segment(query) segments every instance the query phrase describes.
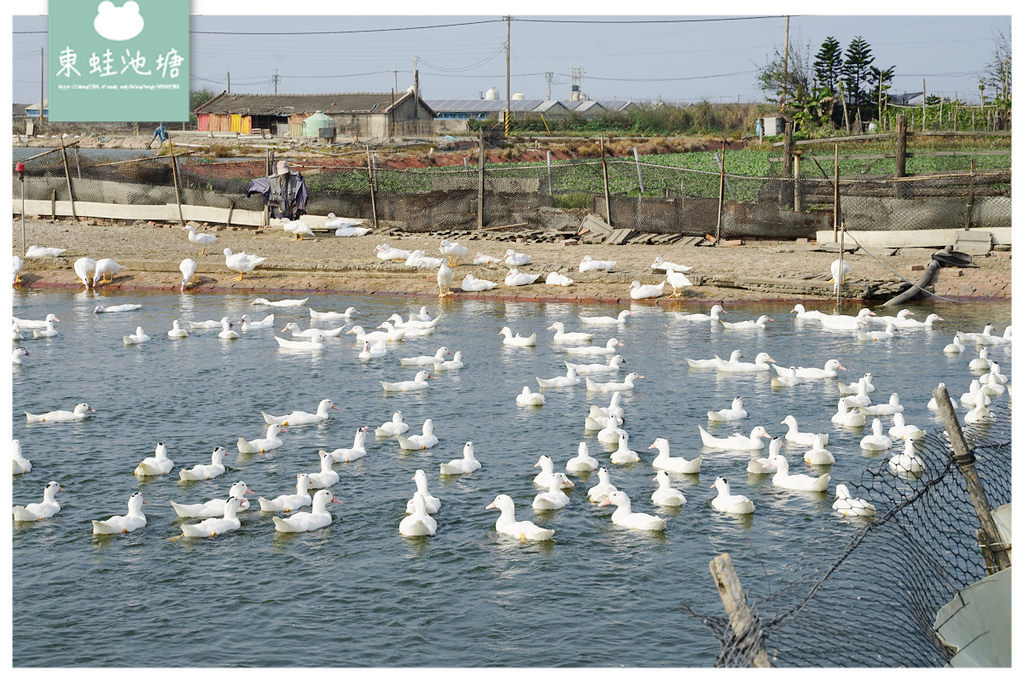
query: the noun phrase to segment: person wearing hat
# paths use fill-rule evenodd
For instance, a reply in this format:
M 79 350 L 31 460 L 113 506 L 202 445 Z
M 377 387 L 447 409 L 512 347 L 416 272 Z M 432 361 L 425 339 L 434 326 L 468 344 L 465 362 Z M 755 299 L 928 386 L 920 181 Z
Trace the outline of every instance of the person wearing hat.
M 282 160 L 277 162 L 276 174 L 263 178 L 254 179 L 247 188 L 246 195 L 262 194 L 273 218 L 287 218 L 294 221 L 306 212 L 306 205 L 308 198 L 308 191 L 303 177 L 300 173 L 292 171 L 287 161 Z

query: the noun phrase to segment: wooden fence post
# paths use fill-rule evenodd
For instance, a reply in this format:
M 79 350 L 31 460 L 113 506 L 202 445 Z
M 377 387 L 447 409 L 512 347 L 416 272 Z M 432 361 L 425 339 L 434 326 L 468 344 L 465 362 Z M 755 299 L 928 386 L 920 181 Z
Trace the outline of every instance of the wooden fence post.
M 638 150 L 635 146 L 633 151 L 636 167 L 638 178 L 639 187 L 641 195 L 644 193 L 644 186 L 640 164 Z
M 376 230 L 378 226 L 378 221 L 375 200 L 375 181 L 371 153 L 367 144 L 366 151 L 367 160 L 368 182 L 371 201 L 371 206 L 373 221 L 373 226 Z
M 785 134 L 783 148 L 783 177 L 786 179 L 792 178 L 793 126 L 792 122 L 785 123 Z M 783 188 L 780 198 L 780 204 L 785 208 L 791 206 L 790 201 L 792 196 L 792 192 L 788 191 L 790 184 L 784 180 L 782 184 Z
M 551 154 L 550 150 L 547 150 L 546 155 L 547 168 L 548 190 L 549 198 L 553 198 L 552 172 L 551 159 Z
M 601 162 L 602 166 L 606 213 L 605 218 L 608 225 L 612 227 L 612 222 L 610 214 L 610 196 L 608 175 L 607 164 L 605 156 L 605 148 L 603 138 L 600 139 L 601 153 Z
M 484 222 L 484 196 L 485 174 L 484 129 L 482 125 L 479 132 L 479 151 L 478 174 L 478 199 L 477 203 L 478 223 L 477 228 L 483 228 Z
M 721 239 L 721 233 L 723 214 L 725 186 L 725 150 L 726 144 L 724 139 L 722 142 L 722 149 L 720 161 L 720 176 L 718 204 L 715 242 L 717 246 Z
M 62 141 L 61 146 L 61 150 L 66 181 L 70 202 L 72 215 L 75 221 L 79 220 L 78 219 L 75 206 L 75 200 L 73 192 L 68 160 L 67 156 L 66 147 Z
M 181 196 L 179 184 L 179 176 L 177 162 L 177 155 L 172 154 L 170 158 L 172 170 L 172 178 L 174 186 L 179 222 L 183 227 L 185 223 L 183 217 Z
M 896 178 L 901 178 L 906 176 L 906 157 L 907 135 L 907 122 L 905 114 L 900 114 L 897 118 L 897 142 L 895 167 L 895 174 Z M 898 199 L 904 196 L 904 190 L 902 184 L 897 182 L 895 195 Z
M 834 143 L 834 161 L 833 214 L 833 235 L 834 241 L 836 240 L 840 217 L 839 194 L 839 166 L 838 143 Z
M 1001 540 L 990 509 L 986 494 L 974 467 L 975 457 L 972 450 L 968 447 L 953 409 L 945 386 L 940 385 L 932 392 L 952 448 L 952 458 L 964 479 L 981 526 L 979 537 L 984 537 L 981 547 L 984 554 L 991 559 L 993 566 L 985 567 L 989 574 L 1010 567 L 1011 563 L 1006 549 Z
M 795 150 L 793 153 L 794 160 L 793 169 L 793 210 L 797 212 L 802 211 L 802 200 L 800 184 L 800 168 L 801 150 Z
M 970 177 L 966 210 L 965 223 L 965 230 L 969 230 L 971 226 L 974 200 L 975 200 L 975 161 L 973 157 L 970 161 Z
M 710 570 L 721 598 L 737 643 L 756 648 L 752 661 L 753 667 L 771 667 L 770 661 L 761 641 L 758 621 L 751 612 L 729 553 L 724 553 L 712 559 L 710 563 Z

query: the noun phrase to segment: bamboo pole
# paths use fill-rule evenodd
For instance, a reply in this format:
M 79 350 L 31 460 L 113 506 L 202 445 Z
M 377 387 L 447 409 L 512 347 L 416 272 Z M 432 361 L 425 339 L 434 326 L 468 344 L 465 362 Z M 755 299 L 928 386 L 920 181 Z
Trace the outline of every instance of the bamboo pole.
M 604 138 L 600 138 L 601 152 L 601 159 L 603 178 L 605 201 L 606 214 L 605 217 L 606 222 L 610 227 L 612 224 L 610 213 L 610 196 L 608 174 L 607 164 L 605 154 Z
M 551 158 L 551 153 L 549 149 L 546 153 L 547 169 L 548 186 L 548 190 L 549 198 L 553 197 L 552 171 Z
M 840 209 L 839 204 L 839 165 L 838 144 L 834 144 L 834 167 L 833 196 L 833 238 L 835 242 L 836 240 L 839 222 Z
M 971 226 L 971 222 L 975 195 L 975 161 L 972 157 L 970 161 L 970 179 L 968 193 L 968 199 L 966 209 L 965 226 L 965 230 L 969 230 Z
M 764 668 L 771 667 L 770 661 L 761 641 L 759 624 L 746 601 L 746 597 L 729 554 L 724 553 L 712 559 L 709 566 L 737 643 L 751 645 L 756 648 L 752 661 L 753 667 Z
M 177 156 L 172 153 L 171 157 L 172 177 L 174 185 L 179 222 L 183 227 L 185 223 L 183 218 L 182 205 L 179 183 L 179 176 L 177 162 Z
M 478 174 L 478 190 L 477 211 L 478 215 L 477 228 L 483 228 L 484 222 L 484 195 L 485 173 L 485 157 L 483 128 L 482 126 L 479 132 L 479 151 Z
M 374 171 L 372 161 L 371 153 L 367 144 L 366 148 L 368 183 L 371 201 L 371 206 L 373 221 L 373 226 L 375 230 L 378 226 L 378 220 L 375 199 L 375 190 Z
M 64 169 L 71 208 L 73 218 L 77 221 L 78 217 L 76 212 L 75 203 L 67 155 L 66 147 L 62 142 L 61 149 Z
M 635 146 L 633 151 L 636 167 L 640 192 L 641 194 L 645 191 L 644 186 L 640 164 L 638 150 Z
M 725 148 L 726 144 L 724 140 L 722 142 L 722 149 L 720 161 L 720 176 L 718 204 L 715 241 L 716 245 L 721 241 L 721 232 L 723 215 L 725 184 Z
M 802 200 L 800 188 L 800 165 L 801 151 L 797 150 L 793 152 L 794 161 L 793 170 L 794 168 L 793 186 L 793 209 L 798 212 L 802 210 Z
M 843 275 L 843 271 L 845 252 L 845 225 L 841 225 L 839 259 L 840 264 L 838 270 L 838 277 L 836 281 L 836 310 L 838 314 L 841 304 L 841 294 Z
M 982 548 L 995 562 L 995 567 L 986 567 L 990 574 L 1011 566 L 1007 550 L 1001 541 L 997 528 L 993 519 L 985 491 L 974 467 L 975 457 L 972 449 L 968 447 L 959 423 L 954 412 L 945 386 L 939 385 L 933 392 L 939 414 L 943 421 L 952 449 L 951 457 L 963 476 L 981 526 L 984 537 Z

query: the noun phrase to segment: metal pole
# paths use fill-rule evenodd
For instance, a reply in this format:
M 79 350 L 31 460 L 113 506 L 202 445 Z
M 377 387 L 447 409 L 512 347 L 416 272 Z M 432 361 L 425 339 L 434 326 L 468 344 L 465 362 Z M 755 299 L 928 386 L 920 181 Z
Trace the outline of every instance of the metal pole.
M 834 180 L 833 197 L 834 201 L 833 214 L 833 239 L 836 241 L 839 222 L 839 169 L 838 142 L 834 146 Z
M 371 153 L 367 144 L 366 150 L 368 177 L 368 182 L 370 193 L 372 214 L 373 218 L 373 225 L 375 229 L 378 227 L 377 210 L 376 210 L 374 186 L 374 177 Z
M 69 167 L 65 145 L 61 142 L 61 149 L 65 174 L 71 208 L 72 216 L 76 222 L 78 219 L 75 207 L 75 203 Z
M 605 157 L 605 148 L 603 138 L 600 139 L 601 151 L 601 161 L 602 165 L 604 189 L 606 210 L 606 214 L 605 219 L 609 226 L 612 226 L 612 223 L 610 213 L 610 198 L 608 174 L 607 163 Z
M 183 227 L 185 223 L 183 217 L 182 204 L 178 177 L 179 179 L 176 156 L 173 152 L 171 156 L 172 173 L 172 177 L 174 184 L 178 214 L 179 218 L 179 222 Z
M 483 228 L 484 222 L 484 203 L 485 167 L 484 130 L 482 125 L 479 132 L 479 152 L 478 175 L 478 228 Z
M 640 191 L 642 193 L 645 191 L 643 181 L 641 169 L 639 160 L 638 149 L 634 146 L 633 150 L 636 166 Z
M 505 47 L 506 75 L 506 99 L 504 128 L 506 137 L 510 135 L 511 113 L 510 64 L 510 15 L 504 17 L 506 22 L 506 40 Z
M 722 146 L 722 152 L 720 160 L 720 180 L 719 187 L 718 208 L 716 226 L 716 232 L 715 243 L 718 244 L 721 238 L 721 233 L 723 213 L 725 182 L 725 142 L 723 139 Z
M 551 159 L 551 153 L 549 149 L 546 153 L 547 169 L 548 183 L 549 197 L 553 196 L 552 174 Z
M 840 240 L 839 264 L 838 274 L 839 276 L 836 282 L 836 309 L 838 310 L 841 304 L 841 294 L 843 274 L 845 247 L 845 224 L 841 225 Z
M 27 248 L 25 218 L 25 189 L 24 172 L 20 173 L 21 189 L 21 222 L 22 244 L 22 255 L 26 252 Z

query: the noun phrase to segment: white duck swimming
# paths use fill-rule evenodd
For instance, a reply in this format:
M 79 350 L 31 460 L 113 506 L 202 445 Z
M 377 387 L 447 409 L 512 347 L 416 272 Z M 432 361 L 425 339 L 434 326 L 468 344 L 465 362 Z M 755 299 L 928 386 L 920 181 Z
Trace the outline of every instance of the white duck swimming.
M 182 275 L 182 281 L 180 287 L 180 291 L 184 292 L 187 288 L 198 281 L 197 275 L 196 275 L 198 266 L 195 260 L 190 258 L 184 258 L 179 265 L 179 270 Z
M 385 334 L 387 341 L 400 341 L 405 338 L 422 337 L 432 335 L 435 329 L 435 326 L 414 327 L 416 326 L 397 327 L 389 320 L 378 325 L 378 328 L 382 328 Z
M 32 330 L 33 338 L 50 338 L 58 336 L 59 333 L 52 322 L 48 322 L 45 328 Z
M 555 530 L 540 527 L 529 521 L 516 521 L 515 516 L 514 503 L 511 497 L 500 493 L 485 509 L 498 509 L 500 514 L 495 524 L 495 528 L 498 533 L 516 538 L 522 541 L 528 540 L 541 541 L 551 541 Z
M 965 414 L 964 419 L 964 424 L 975 424 L 981 422 L 991 421 L 995 418 L 987 406 L 983 404 L 979 404 Z
M 831 359 L 826 362 L 822 368 L 808 367 L 796 367 L 796 376 L 802 379 L 820 379 L 835 378 L 838 374 L 837 370 L 846 370 L 837 359 Z M 778 366 L 773 366 L 778 374 L 783 374 Z
M 699 473 L 702 460 L 702 456 L 698 456 L 690 460 L 680 457 L 672 457 L 670 454 L 670 448 L 668 440 L 660 436 L 649 446 L 649 450 L 655 450 L 659 453 L 654 459 L 651 464 L 655 469 L 676 473 L 685 474 L 694 474 Z
M 897 413 L 892 416 L 893 424 L 888 431 L 889 436 L 896 438 L 901 438 L 909 440 L 918 440 L 923 438 L 926 434 L 926 430 L 920 428 L 915 425 L 906 423 L 902 413 Z
M 234 253 L 230 248 L 225 248 L 223 252 L 225 257 L 225 264 L 228 269 L 239 273 L 239 281 L 244 280 L 244 274 L 248 273 L 264 263 L 268 257 L 261 257 L 254 255 L 250 255 L 245 252 Z
M 850 404 L 845 396 L 837 401 L 837 411 L 831 418 L 831 422 L 838 425 L 846 427 L 861 427 L 865 425 L 866 421 L 865 415 L 855 406 Z
M 898 328 L 912 316 L 914 316 L 914 313 L 908 309 L 901 309 L 896 316 L 878 316 L 874 319 L 884 326 L 891 323 Z M 871 322 L 870 320 L 864 319 L 864 324 Z
M 634 389 L 634 384 L 637 379 L 642 379 L 645 377 L 635 372 L 630 372 L 625 376 L 621 382 L 613 381 L 599 383 L 592 380 L 588 377 L 586 379 L 586 385 L 587 391 L 594 392 L 601 392 L 630 391 Z
M 23 474 L 31 471 L 32 467 L 30 460 L 23 456 L 19 439 L 12 439 L 12 465 L 13 475 Z
M 835 463 L 835 459 L 832 453 L 826 447 L 821 435 L 815 435 L 815 440 L 810 449 L 804 453 L 804 460 L 806 464 L 817 466 L 831 465 Z
M 933 313 L 928 315 L 924 321 L 919 321 L 911 319 L 908 319 L 896 324 L 896 327 L 900 330 L 910 330 L 931 329 L 936 322 L 945 320 L 937 314 Z
M 572 367 L 568 367 L 565 375 L 551 378 L 544 378 L 536 377 L 539 388 L 564 388 L 572 386 L 579 385 L 581 381 L 576 370 Z
M 338 482 L 340 478 L 339 474 L 332 469 L 333 460 L 329 452 L 321 450 L 319 455 L 320 461 L 320 471 L 308 473 L 310 488 L 321 489 L 328 488 Z
M 686 501 L 685 495 L 680 491 L 672 487 L 667 473 L 663 470 L 659 470 L 652 480 L 658 482 L 658 487 L 652 494 L 651 499 L 654 504 L 665 507 L 676 507 L 685 505 Z
M 872 416 L 886 416 L 895 414 L 903 411 L 903 407 L 900 402 L 899 393 L 895 392 L 891 394 L 887 403 L 871 405 L 865 405 L 861 404 L 859 408 L 865 415 Z
M 717 488 L 718 494 L 711 501 L 712 508 L 718 511 L 736 514 L 750 514 L 754 512 L 755 508 L 753 503 L 745 496 L 738 494 L 732 494 L 730 490 L 730 486 L 726 478 L 718 476 L 710 488 Z
M 573 370 L 579 375 L 586 375 L 601 374 L 613 372 L 617 372 L 626 362 L 621 355 L 616 355 L 610 358 L 607 363 L 577 364 L 566 362 L 565 364 L 567 368 Z
M 861 341 L 889 341 L 895 338 L 896 334 L 896 326 L 892 323 L 887 323 L 885 330 L 857 330 L 855 334 L 856 338 Z
M 404 450 L 422 450 L 430 448 L 437 444 L 439 440 L 434 434 L 432 419 L 427 418 L 424 422 L 421 429 L 421 434 L 414 434 L 407 437 L 399 434 L 398 439 L 400 448 Z
M 709 422 L 737 421 L 747 417 L 748 413 L 745 409 L 743 399 L 737 396 L 732 401 L 730 407 L 725 409 L 708 411 L 707 414 Z
M 124 267 L 109 258 L 103 258 L 96 261 L 93 279 L 93 287 L 95 288 L 98 284 L 102 284 L 112 282 L 114 276 Z
M 174 463 L 167 455 L 167 449 L 163 442 L 159 442 L 155 448 L 155 454 L 144 459 L 134 470 L 134 474 L 139 477 L 160 476 L 168 473 L 174 468 Z
M 352 446 L 347 448 L 342 447 L 329 452 L 324 450 L 318 451 L 319 455 L 327 454 L 331 458 L 334 463 L 345 462 L 352 462 L 366 456 L 365 439 L 370 430 L 369 426 L 362 426 L 355 431 Z
M 839 390 L 839 395 L 842 396 L 860 393 L 862 391 L 869 393 L 875 392 L 876 388 L 873 382 L 873 376 L 869 371 L 856 381 L 848 384 L 838 381 L 837 386 Z
M 627 494 L 620 490 L 613 493 L 600 503 L 601 506 L 613 505 L 617 508 L 611 517 L 612 524 L 638 530 L 657 531 L 665 530 L 666 519 L 645 513 L 631 511 L 631 502 Z
M 597 435 L 598 441 L 603 444 L 617 444 L 620 438 L 625 432 L 620 428 L 624 421 L 621 410 L 615 411 L 608 415 L 604 420 L 605 427 L 601 428 Z
M 660 255 L 655 257 L 655 259 L 650 267 L 654 272 L 662 271 L 666 271 L 670 268 L 675 271 L 681 273 L 689 272 L 693 267 L 665 260 Z
M 440 362 L 435 364 L 434 368 L 444 370 L 457 370 L 466 366 L 462 358 L 462 351 L 456 351 L 453 355 L 452 359 Z
M 770 460 L 776 467 L 776 472 L 772 478 L 773 485 L 784 489 L 801 491 L 818 492 L 825 491 L 832 477 L 828 472 L 816 477 L 805 474 L 790 474 L 788 461 L 780 453 L 779 455 L 770 456 Z
M 322 338 L 336 337 L 340 337 L 344 330 L 344 326 L 340 326 L 333 328 L 324 329 L 318 328 L 309 328 L 302 330 L 298 324 L 294 322 L 288 322 L 281 331 L 282 335 L 285 332 L 291 332 L 292 337 L 310 339 L 318 332 Z
M 206 249 L 212 245 L 217 240 L 217 236 L 209 233 L 201 233 L 197 232 L 197 226 L 188 223 L 185 227 L 188 233 L 188 241 L 202 247 L 201 255 L 205 255 Z
M 405 334 L 405 330 L 398 330 L 394 332 L 390 332 L 383 330 L 378 330 L 370 332 L 366 332 L 362 326 L 357 325 L 352 327 L 343 334 L 352 334 L 356 335 L 357 343 L 361 344 L 368 341 L 372 344 L 380 342 L 401 341 Z
M 825 314 L 820 311 L 815 310 L 807 311 L 802 303 L 797 303 L 790 312 L 795 313 L 795 320 L 818 320 Z
M 772 437 L 761 424 L 754 427 L 748 437 L 736 432 L 731 437 L 718 438 L 711 435 L 699 424 L 698 429 L 704 446 L 721 449 L 734 450 L 761 450 L 764 445 L 763 439 Z
M 55 258 L 61 256 L 68 249 L 49 247 L 45 247 L 34 245 L 30 245 L 25 253 L 25 258 Z
M 73 267 L 75 274 L 87 289 L 91 286 L 91 281 L 95 273 L 96 261 L 87 257 L 83 257 L 78 259 L 74 262 Z
M 409 425 L 404 421 L 403 412 L 399 410 L 394 412 L 391 420 L 384 423 L 375 429 L 375 436 L 379 438 L 386 438 L 403 434 L 409 430 Z
M 619 435 L 618 448 L 610 454 L 610 460 L 612 464 L 621 465 L 633 464 L 641 461 L 636 451 L 628 449 L 629 441 L 629 436 L 624 430 L 620 430 L 621 434 Z
M 688 314 L 673 312 L 672 314 L 675 320 L 683 322 L 712 322 L 710 323 L 720 322 L 720 315 L 726 311 L 721 305 L 716 304 L 711 307 L 709 314 L 699 313 L 694 313 Z
M 238 333 L 231 329 L 234 324 L 228 321 L 224 321 L 222 324 L 222 328 L 217 337 L 223 340 L 233 340 L 239 337 Z
M 447 346 L 440 346 L 433 355 L 424 355 L 409 357 L 403 357 L 399 358 L 400 364 L 404 366 L 425 366 L 438 364 L 444 361 L 446 356 L 451 353 Z
M 598 411 L 605 410 L 597 406 L 590 406 L 590 414 L 585 418 L 584 427 L 585 431 L 594 431 L 605 432 L 605 430 L 616 430 L 624 421 L 624 410 L 619 406 L 607 410 L 607 414 L 599 414 Z M 604 443 L 617 443 L 618 435 L 602 434 L 599 433 L 599 439 Z
M 222 515 L 226 499 L 211 499 L 203 503 L 193 504 L 181 504 L 169 501 L 172 507 L 179 518 L 202 518 L 217 517 Z M 234 497 L 240 501 L 240 509 L 247 510 L 250 505 L 245 495 L 255 493 L 242 481 L 234 483 L 229 489 L 228 497 Z
M 283 494 L 272 499 L 258 497 L 261 512 L 288 512 L 311 504 L 312 499 L 308 492 L 310 485 L 308 473 L 299 473 L 296 478 L 295 494 Z
M 498 334 L 503 337 L 502 343 L 507 346 L 524 347 L 531 346 L 535 346 L 536 342 L 536 333 L 532 333 L 529 337 L 523 337 L 518 331 L 513 335 L 512 331 L 506 325 Z
M 990 362 L 988 356 L 988 347 L 980 347 L 978 357 L 973 359 L 969 362 L 968 367 L 971 371 L 982 372 L 990 369 Z
M 1004 384 L 1000 383 L 995 375 L 990 372 L 983 376 L 985 381 L 979 380 L 981 387 L 981 391 L 991 397 L 1002 395 L 1006 390 Z
M 234 497 L 229 497 L 224 503 L 222 516 L 207 518 L 200 522 L 180 525 L 182 536 L 198 538 L 205 537 L 211 538 L 240 529 L 241 523 L 236 514 L 241 508 L 241 501 Z
M 586 332 L 566 332 L 564 323 L 557 321 L 547 328 L 549 330 L 554 330 L 553 341 L 557 343 L 574 344 L 578 344 L 589 343 L 594 338 L 594 333 Z
M 938 404 L 934 396 L 930 398 L 927 404 L 927 409 L 932 412 L 938 412 Z M 949 400 L 951 405 L 954 410 L 958 408 L 956 400 L 949 396 Z M 945 388 L 945 384 L 940 382 L 938 385 L 940 387 Z
M 975 407 L 980 404 L 989 405 L 991 401 L 991 397 L 983 391 L 979 380 L 976 379 L 971 381 L 969 390 L 960 396 L 960 402 L 964 407 L 971 408 Z
M 540 468 L 541 472 L 536 475 L 533 479 L 533 483 L 538 486 L 545 488 L 549 486 L 557 473 L 554 472 L 554 465 L 549 455 L 542 454 L 533 468 Z M 563 488 L 573 488 L 574 484 L 567 478 L 558 480 Z
M 547 491 L 536 494 L 531 506 L 536 510 L 555 510 L 564 508 L 569 502 L 569 496 L 563 492 L 564 484 L 569 481 L 564 473 L 554 473 Z
M 871 429 L 872 433 L 864 436 L 860 442 L 861 449 L 872 451 L 885 451 L 892 447 L 893 440 L 884 434 L 882 424 L 880 418 L 875 417 L 872 421 Z
M 286 431 L 281 424 L 270 424 L 267 429 L 266 437 L 247 440 L 240 436 L 236 445 L 239 454 L 244 454 L 261 453 L 279 448 L 283 443 L 278 435 Z
M 190 468 L 184 468 L 179 470 L 179 479 L 182 481 L 193 481 L 208 480 L 221 475 L 227 470 L 223 463 L 223 458 L 227 451 L 222 447 L 219 446 L 211 452 L 211 464 L 198 464 Z
M 609 496 L 618 490 L 615 486 L 610 483 L 610 479 L 607 471 L 603 466 L 597 470 L 599 482 L 588 490 L 588 499 L 592 502 L 597 503 L 601 503 Z
M 868 317 L 877 315 L 869 309 L 863 307 L 856 316 L 844 315 L 839 314 L 835 315 L 823 314 L 819 319 L 824 329 L 851 331 L 859 329 L 861 324 Z
M 310 512 L 303 511 L 297 512 L 286 518 L 274 517 L 272 519 L 276 531 L 282 533 L 298 533 L 311 531 L 329 526 L 332 521 L 332 516 L 327 510 L 327 503 L 343 503 L 328 489 L 320 489 L 312 498 L 312 508 Z
M 44 488 L 42 501 L 37 503 L 29 503 L 24 506 L 18 505 L 13 506 L 13 520 L 19 522 L 38 521 L 52 517 L 60 511 L 61 507 L 55 497 L 58 492 L 64 491 L 57 481 L 50 481 Z
M 589 449 L 585 441 L 580 441 L 578 449 L 577 455 L 567 461 L 565 468 L 566 472 L 579 475 L 585 475 L 595 470 L 599 467 L 598 461 L 589 454 Z
M 920 474 L 925 468 L 925 464 L 922 458 L 916 454 L 914 443 L 912 439 L 906 439 L 904 445 L 904 449 L 890 457 L 888 464 L 890 471 L 898 475 L 913 475 Z
M 745 372 L 769 372 L 772 366 L 768 363 L 775 363 L 774 359 L 766 352 L 760 352 L 755 357 L 754 362 L 736 361 L 733 362 L 716 359 L 716 369 L 720 372 L 728 372 L 732 373 Z
M 187 322 L 191 331 L 200 330 L 221 329 L 224 322 L 229 321 L 229 317 L 225 316 L 219 320 L 191 321 Z
M 504 284 L 511 287 L 518 286 L 522 286 L 532 284 L 540 278 L 541 274 L 537 273 L 533 274 L 521 272 L 516 268 L 511 268 L 508 272 L 504 279 Z
M 718 367 L 719 363 L 723 362 L 721 358 L 716 355 L 709 359 L 695 359 L 685 358 L 690 368 L 703 369 L 714 369 Z M 744 357 L 739 349 L 735 349 L 731 353 L 727 361 L 723 361 L 728 364 L 733 364 L 739 361 L 739 359 Z
M 594 325 L 620 325 L 625 323 L 627 318 L 632 315 L 632 311 L 628 310 L 622 310 L 615 316 L 579 316 L 580 320 L 585 324 Z
M 32 355 L 25 348 L 20 346 L 16 347 L 12 350 L 12 365 L 23 365 L 22 357 L 29 357 Z
M 608 339 L 604 346 L 570 346 L 560 349 L 571 355 L 614 355 L 618 353 L 617 348 L 624 345 L 616 338 L 613 337 Z
M 60 410 L 55 410 L 40 414 L 33 414 L 25 412 L 27 424 L 40 423 L 54 423 L 76 421 L 85 419 L 91 413 L 96 412 L 86 403 L 77 403 L 72 411 Z
M 746 472 L 753 474 L 773 474 L 777 472 L 777 467 L 772 460 L 772 455 L 779 455 L 783 444 L 781 438 L 773 438 L 769 444 L 769 454 L 765 457 L 754 457 L 747 463 Z
M 520 253 L 511 248 L 506 251 L 503 261 L 506 265 L 513 266 L 519 266 L 526 265 L 532 262 L 532 258 L 524 253 Z
M 488 255 L 478 252 L 474 258 L 473 263 L 475 265 L 480 265 L 497 264 L 502 262 L 502 259 Z
M 474 292 L 487 291 L 496 288 L 498 283 L 488 280 L 476 277 L 470 273 L 464 277 L 460 287 L 464 292 Z
M 587 253 L 582 259 L 578 267 L 580 273 L 596 271 L 610 272 L 616 265 L 616 261 L 612 260 L 598 260 L 594 259 Z
M 288 414 L 275 416 L 262 411 L 261 414 L 264 420 L 267 425 L 276 424 L 286 426 L 297 426 L 322 423 L 327 421 L 330 417 L 329 410 L 338 410 L 338 408 L 331 399 L 323 399 L 319 403 L 315 413 L 311 413 L 299 410 L 293 411 Z
M 416 373 L 414 379 L 393 382 L 379 381 L 385 392 L 404 392 L 425 389 L 429 386 L 427 380 L 432 377 L 427 370 L 421 370 Z
M 845 484 L 836 484 L 835 500 L 832 505 L 832 509 L 839 514 L 843 516 L 858 516 L 867 517 L 874 516 L 877 512 L 874 505 L 861 498 L 853 498 Z
M 555 286 L 567 287 L 576 284 L 574 280 L 566 276 L 555 271 L 550 271 L 545 278 L 545 284 Z
M 190 335 L 187 331 L 180 327 L 179 321 L 176 319 L 172 321 L 172 328 L 167 332 L 167 336 L 173 339 L 182 339 Z
M 119 304 L 106 307 L 98 305 L 93 309 L 93 314 L 127 312 L 142 309 L 142 304 Z
M 310 321 L 333 322 L 341 320 L 348 321 L 355 315 L 360 314 L 354 307 L 348 306 L 344 312 L 327 311 L 319 312 L 309 307 Z
M 866 387 L 863 382 L 859 383 L 857 392 L 851 395 L 844 394 L 840 392 L 840 396 L 845 396 L 848 404 L 856 407 L 865 408 L 871 405 L 871 399 L 866 389 Z
M 136 491 L 129 497 L 127 514 L 111 516 L 105 520 L 92 520 L 92 534 L 97 535 L 117 534 L 132 532 L 145 526 L 147 522 L 146 517 L 142 511 L 142 505 L 145 503 L 142 492 Z
M 1012 344 L 1012 326 L 1009 325 L 1005 327 L 1002 335 L 986 334 L 979 334 L 975 339 L 976 345 L 999 345 Z
M 141 326 L 137 326 L 135 333 L 128 335 L 122 337 L 124 345 L 136 345 L 144 343 L 150 340 L 152 338 L 147 334 L 146 334 Z
M 761 330 L 765 329 L 768 322 L 774 322 L 773 319 L 766 315 L 761 315 L 755 320 L 750 320 L 731 322 L 720 320 L 724 329 L 733 330 Z
M 985 383 L 994 382 L 1001 385 L 1005 385 L 1008 383 L 1008 379 L 1007 375 L 1001 373 L 999 364 L 995 361 L 991 361 L 989 371 L 978 378 L 978 381 L 984 385 Z
M 44 319 L 40 320 L 23 319 L 12 316 L 12 321 L 22 330 L 41 329 L 54 322 L 60 322 L 60 319 L 54 313 L 49 313 Z
M 475 449 L 472 441 L 468 441 L 464 444 L 463 453 L 463 457 L 451 460 L 446 463 L 441 463 L 439 467 L 441 475 L 448 476 L 452 476 L 466 474 L 476 471 L 482 467 L 481 463 L 475 458 Z
M 779 424 L 787 425 L 788 429 L 783 438 L 787 441 L 798 445 L 807 446 L 813 445 L 817 436 L 821 437 L 824 445 L 828 445 L 828 434 L 818 434 L 811 432 L 801 432 L 798 427 L 798 423 L 795 417 L 791 415 L 787 415 Z
M 415 492 L 411 501 L 412 507 L 412 512 L 402 519 L 399 525 L 399 533 L 403 536 L 409 537 L 432 536 L 436 534 L 437 523 L 428 513 L 425 498 L 419 491 Z
M 308 339 L 300 340 L 289 340 L 275 335 L 274 337 L 280 349 L 299 351 L 320 351 L 324 349 L 323 337 L 317 329 Z
M 668 279 L 657 284 L 649 285 L 643 285 L 638 281 L 633 281 L 630 285 L 629 294 L 631 299 L 638 300 L 660 297 L 664 295 L 664 289 Z
M 388 350 L 385 342 L 381 341 L 377 341 L 372 344 L 368 341 L 364 341 L 362 349 L 358 355 L 359 359 L 363 361 L 368 361 L 376 358 L 380 358 L 387 355 Z
M 421 469 L 417 469 L 412 478 L 416 485 L 416 493 L 419 493 L 423 498 L 425 503 L 426 511 L 431 514 L 436 514 L 439 510 L 441 505 L 441 501 L 430 493 L 425 472 Z M 412 513 L 414 509 L 414 502 L 411 497 L 407 502 L 406 509 L 406 513 Z
M 962 342 L 963 341 L 959 333 L 955 333 L 951 343 L 943 347 L 943 353 L 950 354 L 964 353 L 965 347 Z

